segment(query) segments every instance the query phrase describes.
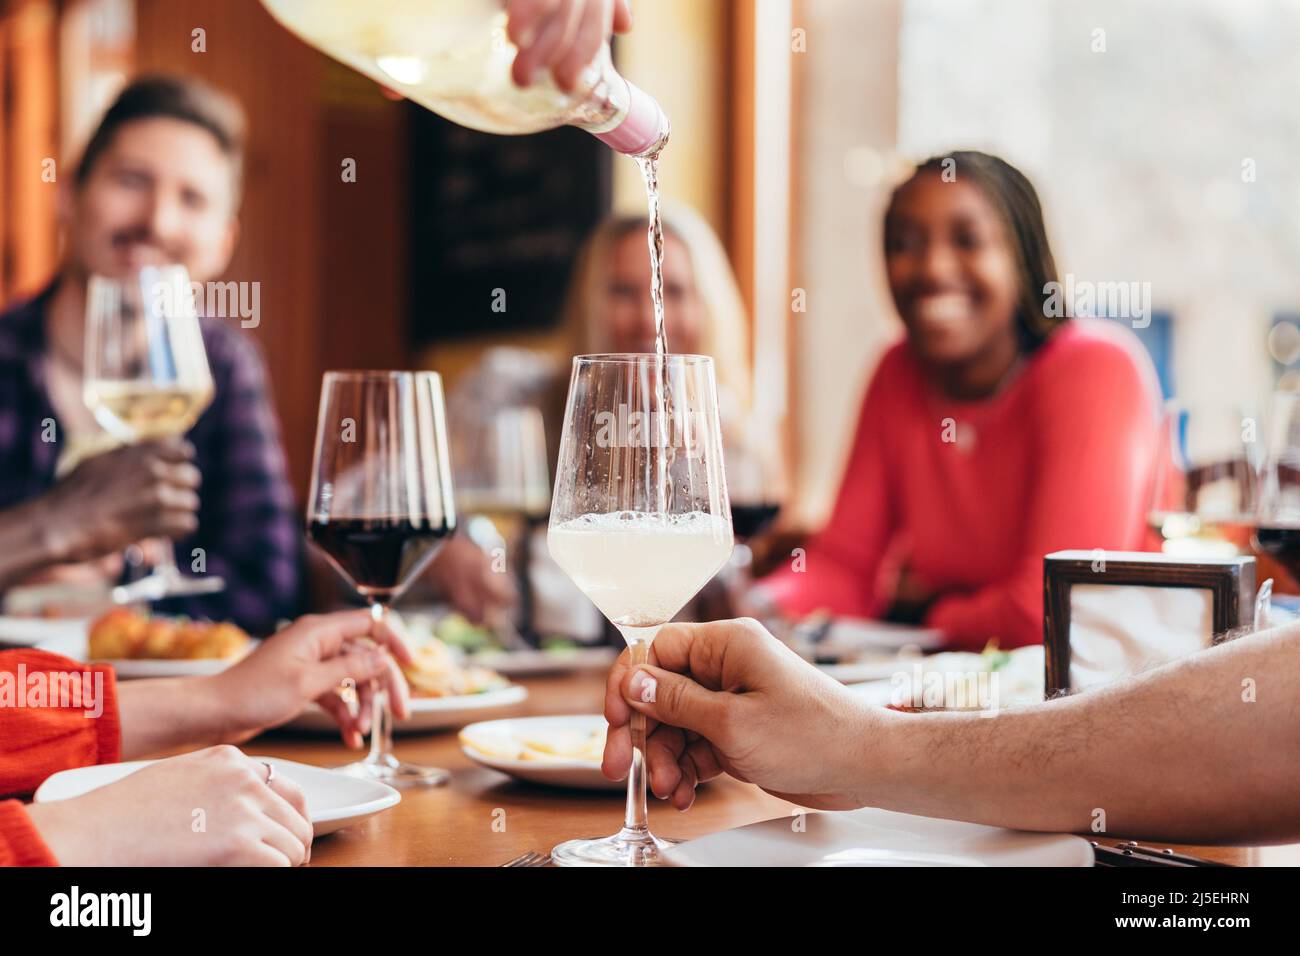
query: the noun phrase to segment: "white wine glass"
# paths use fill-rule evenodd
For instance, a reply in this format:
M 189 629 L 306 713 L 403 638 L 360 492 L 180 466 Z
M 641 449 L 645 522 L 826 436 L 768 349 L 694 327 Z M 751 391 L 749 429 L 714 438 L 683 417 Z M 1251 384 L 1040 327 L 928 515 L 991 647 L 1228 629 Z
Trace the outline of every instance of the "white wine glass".
M 550 507 L 551 490 L 543 414 L 537 407 L 524 405 L 506 405 L 486 408 L 462 421 L 458 415 L 452 427 L 457 505 L 470 539 L 489 555 L 500 547 L 514 569 L 519 593 L 518 626 L 507 609 L 488 608 L 485 622 L 507 649 L 526 649 L 531 647 L 518 628 L 531 632 L 532 604 L 528 559 L 534 531 L 544 523 Z
M 307 515 L 308 536 L 366 602 L 376 620 L 383 620 L 388 608 L 429 563 L 456 526 L 441 379 L 435 372 L 331 372 L 323 378 Z M 400 785 L 437 785 L 449 779 L 447 771 L 400 761 L 392 752 L 392 718 L 388 695 L 376 682 L 371 685 L 372 718 L 367 758 L 341 768 L 346 772 Z
M 99 425 L 114 438 L 130 444 L 186 434 L 212 401 L 214 389 L 188 273 L 181 265 L 147 266 L 122 278 L 90 277 L 87 288 L 83 398 Z M 219 592 L 225 582 L 217 575 L 194 576 L 182 574 L 176 564 L 173 542 L 163 539 L 157 543 L 154 569 L 148 577 L 131 585 L 131 594 L 152 599 Z
M 548 545 L 554 559 L 626 639 L 633 664 L 645 663 L 654 637 L 728 560 L 734 543 L 725 477 L 713 362 L 706 356 L 646 354 L 577 356 L 573 362 L 548 532 Z M 623 830 L 608 838 L 571 840 L 556 847 L 551 856 L 558 865 L 661 865 L 668 842 L 649 833 L 646 808 L 645 717 L 634 713 L 631 724 L 633 751 Z

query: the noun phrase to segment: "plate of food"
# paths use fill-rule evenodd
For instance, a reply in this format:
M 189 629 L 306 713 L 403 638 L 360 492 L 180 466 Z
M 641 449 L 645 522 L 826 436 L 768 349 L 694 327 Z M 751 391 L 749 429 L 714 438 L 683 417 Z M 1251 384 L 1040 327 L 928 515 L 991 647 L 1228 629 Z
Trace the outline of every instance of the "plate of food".
M 70 646 L 63 653 L 92 662 L 112 665 L 119 679 L 163 677 L 199 676 L 217 673 L 246 656 L 258 643 L 238 626 L 227 622 L 213 622 L 149 615 L 127 608 L 115 608 L 102 615 L 90 624 L 81 656 Z M 46 644 L 48 649 L 62 646 Z
M 270 764 L 277 775 L 290 779 L 303 790 L 315 837 L 319 837 L 356 823 L 396 805 L 401 799 L 400 792 L 384 783 L 280 758 L 253 756 L 253 760 Z M 76 797 L 115 782 L 156 762 L 151 760 L 94 765 L 57 772 L 46 779 L 34 794 L 34 802 L 49 802 Z
M 1043 646 L 1036 645 L 1003 652 L 991 643 L 982 653 L 950 652 L 898 660 L 891 676 L 849 685 L 849 690 L 874 704 L 901 710 L 991 710 L 1043 701 L 1045 681 Z
M 528 698 L 526 688 L 509 682 L 503 675 L 482 666 L 464 663 L 446 644 L 433 637 L 412 642 L 413 662 L 402 668 L 411 690 L 410 715 L 407 719 L 394 719 L 394 732 L 411 732 L 453 728 L 510 710 Z M 338 733 L 335 719 L 313 703 L 284 727 L 316 732 Z
M 501 719 L 471 724 L 460 731 L 459 740 L 462 750 L 471 760 L 519 779 L 550 786 L 598 790 L 625 790 L 625 782 L 608 780 L 600 771 L 607 726 L 605 719 L 599 715 L 572 715 Z
M 590 646 L 560 635 L 543 636 L 537 648 L 508 649 L 490 628 L 473 624 L 459 614 L 453 612 L 440 615 L 426 614 L 405 614 L 400 619 L 400 627 L 416 643 L 433 638 L 440 640 L 462 656 L 467 662 L 491 669 L 506 677 L 538 676 L 550 674 L 608 670 L 622 649 L 610 646 Z

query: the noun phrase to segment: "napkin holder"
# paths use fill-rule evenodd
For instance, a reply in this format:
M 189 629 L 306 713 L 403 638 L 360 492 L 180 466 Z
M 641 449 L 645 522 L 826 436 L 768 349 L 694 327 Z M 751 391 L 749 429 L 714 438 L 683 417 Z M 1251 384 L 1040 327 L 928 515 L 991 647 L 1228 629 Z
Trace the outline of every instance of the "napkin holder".
M 1059 551 L 1044 558 L 1044 610 L 1045 688 L 1047 696 L 1094 686 L 1216 644 L 1234 629 L 1253 624 L 1256 570 L 1254 557 L 1188 558 L 1163 553 L 1093 551 Z

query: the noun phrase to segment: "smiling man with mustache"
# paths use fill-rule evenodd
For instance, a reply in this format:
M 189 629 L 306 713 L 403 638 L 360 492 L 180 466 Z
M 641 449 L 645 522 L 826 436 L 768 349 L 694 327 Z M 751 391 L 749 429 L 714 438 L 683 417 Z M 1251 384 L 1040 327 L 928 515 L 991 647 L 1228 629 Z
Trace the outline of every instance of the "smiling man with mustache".
M 214 400 L 187 436 L 102 452 L 107 443 L 82 398 L 86 284 L 91 274 L 122 278 L 147 265 L 182 264 L 196 283 L 212 281 L 226 269 L 237 240 L 245 122 L 239 106 L 223 94 L 193 80 L 159 76 L 138 79 L 122 91 L 90 139 L 60 206 L 66 252 L 61 272 L 46 290 L 0 317 L 0 591 L 37 574 L 64 580 L 115 579 L 121 572 L 120 549 L 154 535 L 175 539 L 178 567 L 187 572 L 195 548 L 202 548 L 206 573 L 220 575 L 228 587 L 220 594 L 169 599 L 160 610 L 232 621 L 263 635 L 299 610 L 302 542 L 262 358 L 250 336 L 228 319 L 203 317 L 202 332 L 215 387 Z

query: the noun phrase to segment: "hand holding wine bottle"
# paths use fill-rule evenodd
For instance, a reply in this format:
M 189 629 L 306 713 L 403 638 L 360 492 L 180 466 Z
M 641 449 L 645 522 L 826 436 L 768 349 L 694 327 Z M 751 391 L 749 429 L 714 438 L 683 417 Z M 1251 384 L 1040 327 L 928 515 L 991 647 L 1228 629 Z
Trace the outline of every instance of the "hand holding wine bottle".
M 508 37 L 520 48 L 512 67 L 512 76 L 517 84 L 525 87 L 531 84 L 536 73 L 549 68 L 561 89 L 569 93 L 575 88 L 580 71 L 592 62 L 611 33 L 626 33 L 631 29 L 632 21 L 628 0 L 509 0 L 507 11 Z

